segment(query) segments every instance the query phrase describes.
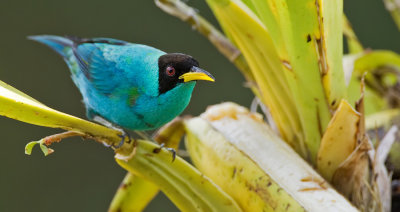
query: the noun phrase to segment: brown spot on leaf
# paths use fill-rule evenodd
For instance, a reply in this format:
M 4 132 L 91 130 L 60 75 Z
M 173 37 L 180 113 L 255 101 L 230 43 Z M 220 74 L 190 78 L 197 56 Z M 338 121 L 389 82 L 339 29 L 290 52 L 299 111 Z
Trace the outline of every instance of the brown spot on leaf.
M 237 170 L 235 166 L 233 170 L 232 178 L 235 178 L 236 172 Z
M 153 151 L 153 153 L 157 153 L 156 154 L 160 152 L 161 150 L 161 148 L 154 148 Z
M 323 134 L 323 130 L 321 121 L 320 116 L 319 109 L 320 108 L 316 107 L 316 112 L 318 124 L 318 129 L 320 133 L 321 137 Z
M 312 176 L 308 176 L 303 178 L 302 177 L 301 182 L 307 182 L 314 181 L 314 177 Z
M 298 191 L 305 191 L 322 190 L 326 189 L 328 188 L 324 185 L 326 184 L 325 180 L 313 177 L 314 176 L 307 176 L 309 177 L 302 178 L 301 181 L 304 182 L 312 182 L 317 183 L 319 187 L 310 187 L 301 189 Z
M 262 183 L 257 183 L 253 184 L 248 182 L 245 182 L 245 186 L 247 187 L 249 191 L 257 193 L 258 196 L 265 202 L 274 209 L 278 207 L 277 202 L 273 201 L 269 192 L 264 186 L 266 184 Z
M 152 157 L 153 155 L 149 153 L 145 153 L 144 155 L 148 157 Z
M 121 183 L 120 188 L 121 189 L 126 189 L 132 184 L 130 183 Z
M 287 70 L 292 71 L 292 67 L 289 61 L 285 60 L 283 60 L 281 61 L 283 65 Z
M 311 35 L 309 33 L 307 36 L 307 42 L 308 44 L 311 40 Z
M 305 188 L 298 190 L 301 192 L 311 191 L 324 190 L 324 188 L 318 187 L 314 187 L 310 188 Z

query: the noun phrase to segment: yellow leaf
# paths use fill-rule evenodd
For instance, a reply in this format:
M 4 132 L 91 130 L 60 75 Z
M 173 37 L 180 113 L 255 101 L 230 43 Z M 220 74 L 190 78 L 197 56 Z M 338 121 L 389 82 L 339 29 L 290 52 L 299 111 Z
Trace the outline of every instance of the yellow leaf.
M 326 131 L 323 136 L 318 154 L 317 166 L 320 173 L 329 181 L 332 179 L 332 175 L 343 161 L 354 151 L 356 144 L 356 137 L 358 129 L 358 123 L 360 119 L 360 114 L 352 108 L 350 104 L 346 101 L 342 100 L 337 110 L 332 119 L 329 123 Z

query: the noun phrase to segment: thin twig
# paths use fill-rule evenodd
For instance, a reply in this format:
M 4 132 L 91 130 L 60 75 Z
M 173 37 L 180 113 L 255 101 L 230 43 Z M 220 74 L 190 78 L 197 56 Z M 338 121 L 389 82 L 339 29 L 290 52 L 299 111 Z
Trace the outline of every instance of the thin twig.
M 44 142 L 43 143 L 47 146 L 49 146 L 54 143 L 59 142 L 63 139 L 71 137 L 79 136 L 84 137 L 86 138 L 87 136 L 81 133 L 76 132 L 72 131 L 67 131 L 65 132 L 48 136 L 44 138 L 43 139 Z
M 129 145 L 118 147 L 116 147 L 112 145 L 108 145 L 103 139 L 99 137 L 95 137 L 88 134 L 80 133 L 82 132 L 71 131 L 67 131 L 65 132 L 56 134 L 48 136 L 42 139 L 37 143 L 41 143 L 48 147 L 54 143 L 57 143 L 64 139 L 71 137 L 75 137 L 77 136 L 81 137 L 85 139 L 90 139 L 99 142 L 108 147 L 110 147 L 114 150 L 126 151 L 129 152 L 132 146 L 135 147 L 137 142 L 136 139 L 133 139 L 134 142 L 133 145 L 129 144 L 131 142 L 127 142 L 128 138 L 125 139 L 125 143 L 128 143 Z M 55 150 L 49 149 L 53 152 Z

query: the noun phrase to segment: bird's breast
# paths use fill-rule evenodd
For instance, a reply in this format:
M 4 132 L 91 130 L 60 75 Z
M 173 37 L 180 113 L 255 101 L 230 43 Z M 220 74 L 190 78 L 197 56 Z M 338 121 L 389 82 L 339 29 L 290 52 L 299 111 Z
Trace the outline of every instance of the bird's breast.
M 163 94 L 158 96 L 154 96 L 142 95 L 136 100 L 135 105 L 131 108 L 132 114 L 134 118 L 131 120 L 133 125 L 128 128 L 133 129 L 152 129 L 160 127 L 182 113 L 187 106 L 190 100 L 193 89 L 195 85 L 195 82 L 191 82 L 177 85 L 177 87 Z M 137 122 L 134 125 L 133 122 Z

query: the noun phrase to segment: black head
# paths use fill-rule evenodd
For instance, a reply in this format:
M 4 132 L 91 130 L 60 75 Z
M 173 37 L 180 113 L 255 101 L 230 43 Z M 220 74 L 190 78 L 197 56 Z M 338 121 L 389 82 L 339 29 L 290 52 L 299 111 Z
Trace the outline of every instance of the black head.
M 162 94 L 170 90 L 175 87 L 179 83 L 183 83 L 185 79 L 179 79 L 180 76 L 191 71 L 192 67 L 199 67 L 199 63 L 191 56 L 179 53 L 169 53 L 171 54 L 166 54 L 159 57 L 158 63 L 159 69 L 159 94 Z

